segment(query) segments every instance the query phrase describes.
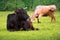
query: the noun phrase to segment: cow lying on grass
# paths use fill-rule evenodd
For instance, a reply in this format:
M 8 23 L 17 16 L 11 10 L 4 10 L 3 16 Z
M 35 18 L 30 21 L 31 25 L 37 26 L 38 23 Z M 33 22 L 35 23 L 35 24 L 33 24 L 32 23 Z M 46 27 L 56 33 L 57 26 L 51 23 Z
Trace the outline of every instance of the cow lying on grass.
M 54 12 L 56 8 L 56 6 L 55 5 L 43 6 L 39 6 L 41 5 L 37 6 L 34 12 L 31 17 L 31 21 L 35 21 L 34 20 L 36 17 L 38 21 L 38 23 L 40 23 L 39 18 L 42 16 L 50 16 L 51 18 L 51 23 L 53 19 L 54 21 L 55 19 Z
M 16 10 L 13 14 L 9 14 L 7 17 L 7 30 L 9 31 L 13 31 L 26 30 L 38 30 L 38 28 L 34 28 L 31 21 L 30 22 L 30 18 L 27 14 L 26 10 L 22 8 L 20 8 Z

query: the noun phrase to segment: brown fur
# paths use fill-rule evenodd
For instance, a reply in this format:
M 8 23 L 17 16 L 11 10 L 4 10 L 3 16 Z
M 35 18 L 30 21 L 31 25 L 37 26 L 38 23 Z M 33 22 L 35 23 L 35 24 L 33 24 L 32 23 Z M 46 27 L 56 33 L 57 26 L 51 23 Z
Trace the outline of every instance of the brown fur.
M 55 21 L 54 11 L 55 11 L 54 7 L 56 6 L 50 6 L 52 7 L 48 6 L 37 6 L 35 10 L 34 14 L 32 14 L 31 19 L 33 22 L 36 17 L 38 21 L 38 23 L 40 23 L 39 18 L 42 16 L 47 17 L 45 16 L 50 16 L 51 18 L 51 23 L 54 19 Z

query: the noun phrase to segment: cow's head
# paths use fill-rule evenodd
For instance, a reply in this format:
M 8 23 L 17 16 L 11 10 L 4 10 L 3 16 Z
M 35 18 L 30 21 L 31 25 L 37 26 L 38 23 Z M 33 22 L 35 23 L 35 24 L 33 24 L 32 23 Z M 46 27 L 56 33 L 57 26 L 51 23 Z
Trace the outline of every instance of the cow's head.
M 54 5 L 50 5 L 50 8 L 52 9 L 50 9 L 52 12 L 56 10 L 56 6 Z

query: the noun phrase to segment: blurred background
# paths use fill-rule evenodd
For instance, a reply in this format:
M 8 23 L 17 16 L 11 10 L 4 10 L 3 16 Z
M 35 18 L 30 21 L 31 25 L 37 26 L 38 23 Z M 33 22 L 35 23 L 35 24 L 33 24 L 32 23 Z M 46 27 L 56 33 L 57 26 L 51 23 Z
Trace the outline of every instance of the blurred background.
M 57 10 L 60 10 L 60 0 L 0 0 L 0 11 L 11 11 L 16 9 L 19 8 L 23 7 L 23 8 L 27 7 L 27 10 L 34 10 L 36 6 L 41 5 L 56 5 L 57 6 Z

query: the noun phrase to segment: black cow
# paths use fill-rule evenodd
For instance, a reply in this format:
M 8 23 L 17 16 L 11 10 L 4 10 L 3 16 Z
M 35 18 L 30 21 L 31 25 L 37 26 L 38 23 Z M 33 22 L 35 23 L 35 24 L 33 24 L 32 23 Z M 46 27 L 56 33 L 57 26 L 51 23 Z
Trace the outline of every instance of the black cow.
M 34 28 L 31 21 L 30 22 L 30 18 L 27 14 L 26 10 L 22 8 L 20 8 L 16 10 L 15 13 L 11 14 L 10 13 L 7 17 L 7 30 L 12 31 L 17 31 L 22 29 L 23 30 L 36 30 L 34 29 L 38 30 L 38 28 Z

